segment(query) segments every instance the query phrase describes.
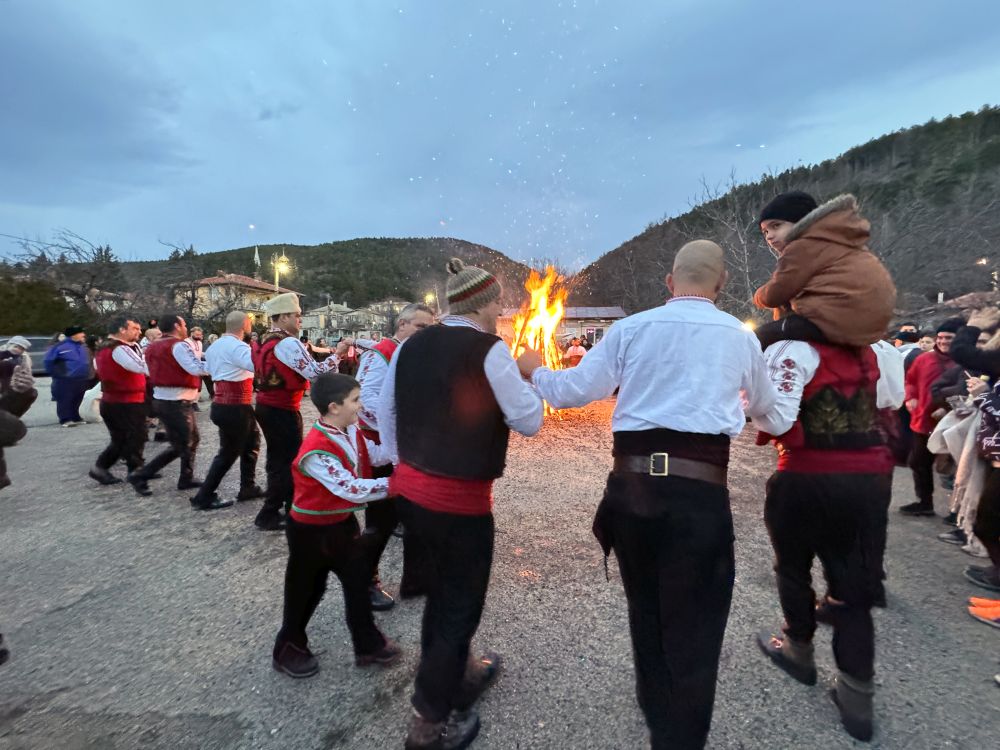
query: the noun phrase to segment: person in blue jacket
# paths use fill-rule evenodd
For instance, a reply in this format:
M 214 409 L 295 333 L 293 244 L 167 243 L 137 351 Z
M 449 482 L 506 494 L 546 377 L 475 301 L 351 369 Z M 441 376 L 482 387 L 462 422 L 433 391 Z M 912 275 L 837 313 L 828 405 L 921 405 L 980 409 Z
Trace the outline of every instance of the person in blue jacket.
M 52 377 L 52 399 L 57 405 L 57 413 L 61 426 L 66 427 L 84 424 L 78 411 L 89 384 L 90 372 L 90 355 L 86 343 L 86 333 L 81 326 L 71 326 L 64 331 L 65 340 L 52 346 L 45 355 L 44 362 L 46 370 Z

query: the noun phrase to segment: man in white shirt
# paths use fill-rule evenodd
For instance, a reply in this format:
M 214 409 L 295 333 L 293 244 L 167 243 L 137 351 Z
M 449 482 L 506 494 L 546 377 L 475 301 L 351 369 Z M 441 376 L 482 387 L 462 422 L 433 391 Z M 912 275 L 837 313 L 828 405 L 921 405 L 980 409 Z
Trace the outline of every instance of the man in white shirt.
M 869 741 L 873 735 L 874 633 L 871 610 L 881 590 L 881 567 L 894 462 L 879 424 L 879 410 L 894 410 L 904 401 L 903 358 L 886 342 L 859 348 L 798 341 L 779 341 L 765 351 L 779 403 L 771 415 L 756 415 L 753 422 L 765 432 L 757 441 L 772 440 L 778 448 L 777 469 L 768 482 L 764 517 L 774 550 L 777 586 L 785 623 L 779 636 L 762 630 L 757 637 L 759 648 L 779 667 L 798 681 L 813 686 L 817 676 L 812 643 L 817 621 L 811 573 L 814 558 L 820 558 L 828 587 L 824 606 L 825 618 L 834 628 L 833 652 L 839 670 L 834 697 L 845 729 L 858 740 Z
M 369 348 L 361 349 L 357 379 L 361 387 L 362 410 L 359 415 L 359 427 L 367 439 L 380 444 L 376 409 L 379 404 L 383 383 L 393 355 L 400 344 L 414 334 L 434 323 L 434 311 L 425 304 L 411 303 L 400 310 L 397 317 L 395 335 L 384 338 Z M 365 535 L 369 537 L 372 559 L 372 581 L 369 594 L 373 610 L 384 611 L 393 607 L 395 603 L 391 595 L 382 588 L 379 573 L 379 561 L 398 522 L 394 498 L 368 506 L 365 512 Z M 413 577 L 414 566 L 406 563 L 413 555 L 413 544 L 408 551 L 404 549 L 404 562 L 400 594 L 403 598 L 421 593 L 422 586 Z M 373 476 L 378 479 L 392 474 L 392 464 L 387 464 L 373 468 Z
M 575 337 L 571 340 L 571 344 L 564 353 L 563 359 L 567 367 L 576 367 L 587 353 L 587 350 L 580 344 L 580 339 Z
M 614 466 L 594 522 L 594 531 L 606 555 L 615 551 L 627 597 L 637 679 L 638 700 L 650 731 L 652 748 L 703 748 L 710 728 L 720 653 L 731 601 L 734 578 L 733 530 L 727 483 L 730 440 L 740 434 L 746 422 L 740 394 L 746 397 L 749 414 L 767 414 L 777 400 L 757 340 L 736 318 L 717 309 L 714 303 L 727 278 L 722 248 L 711 241 L 698 240 L 682 246 L 665 281 L 673 296 L 665 305 L 617 321 L 575 368 L 551 372 L 535 352 L 526 352 L 517 360 L 522 373 L 531 379 L 544 399 L 556 408 L 580 407 L 620 390 L 613 416 Z
M 264 306 L 272 328 L 263 338 L 254 358 L 254 369 L 258 392 L 256 400 L 255 415 L 267 442 L 266 470 L 267 486 L 264 503 L 255 520 L 256 527 L 264 531 L 278 530 L 284 527 L 284 517 L 280 510 L 290 508 L 293 495 L 292 464 L 302 443 L 301 399 L 309 383 L 325 372 L 336 372 L 339 359 L 353 343 L 353 339 L 342 339 L 335 354 L 318 363 L 299 338 L 302 317 L 298 296 L 290 291 L 271 298 Z
M 141 328 L 137 321 L 127 316 L 122 316 L 112 320 L 108 340 L 99 349 L 95 359 L 95 367 L 102 386 L 100 413 L 110 437 L 110 443 L 99 456 L 89 476 L 104 485 L 120 484 L 121 480 L 110 472 L 119 459 L 124 459 L 129 473 L 137 472 L 143 465 L 143 451 L 147 436 L 146 421 L 146 383 L 149 372 L 143 353 L 138 344 Z
M 255 473 L 260 444 L 260 435 L 252 407 L 254 371 L 250 347 L 244 340 L 251 328 L 250 318 L 243 311 L 233 311 L 226 317 L 226 333 L 207 350 L 205 360 L 210 377 L 215 384 L 215 394 L 210 413 L 211 420 L 219 428 L 220 442 L 219 450 L 198 492 L 190 501 L 195 510 L 214 510 L 232 505 L 232 501 L 222 500 L 216 493 L 224 476 L 239 458 L 240 464 L 240 489 L 236 499 L 242 501 L 263 497 L 264 492 L 255 484 Z
M 180 458 L 181 466 L 177 489 L 182 490 L 200 487 L 202 482 L 194 478 L 194 461 L 200 438 L 193 408 L 201 386 L 201 378 L 208 373 L 203 364 L 186 341 L 187 327 L 185 319 L 178 314 L 171 313 L 161 317 L 160 322 L 163 337 L 147 346 L 145 355 L 153 388 L 153 409 L 164 425 L 170 445 L 143 468 L 129 475 L 128 480 L 140 495 L 149 495 L 148 480 L 173 460 Z
M 421 653 L 412 700 L 414 708 L 405 745 L 411 750 L 467 746 L 479 730 L 479 717 L 471 707 L 499 671 L 500 658 L 492 652 L 468 663 L 470 644 L 480 622 L 488 587 L 494 547 L 493 484 L 504 470 L 510 428 L 526 436 L 535 435 L 542 425 L 543 405 L 534 390 L 522 380 L 506 343 L 495 335 L 497 317 L 502 313 L 500 283 L 491 273 L 453 258 L 448 264 L 447 290 L 449 313 L 440 326 L 430 326 L 406 340 L 393 357 L 384 381 L 378 419 L 383 447 L 396 464 L 391 481 L 408 546 L 414 539 L 425 554 L 432 575 L 425 576 L 426 602 L 421 635 Z

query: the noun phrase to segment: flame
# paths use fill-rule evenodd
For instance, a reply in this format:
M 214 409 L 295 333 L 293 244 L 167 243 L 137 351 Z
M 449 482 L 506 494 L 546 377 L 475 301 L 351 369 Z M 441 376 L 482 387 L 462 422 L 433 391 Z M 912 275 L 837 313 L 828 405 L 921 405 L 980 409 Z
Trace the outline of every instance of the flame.
M 551 369 L 562 369 L 563 363 L 562 358 L 563 354 L 556 341 L 555 333 L 565 314 L 565 304 L 568 291 L 563 284 L 564 278 L 551 266 L 546 266 L 544 278 L 537 270 L 532 270 L 525 284 L 525 289 L 529 292 L 530 298 L 513 318 L 513 344 L 511 348 L 513 356 L 518 357 L 526 348 L 542 353 L 545 365 Z M 552 409 L 546 404 L 546 413 L 554 413 Z

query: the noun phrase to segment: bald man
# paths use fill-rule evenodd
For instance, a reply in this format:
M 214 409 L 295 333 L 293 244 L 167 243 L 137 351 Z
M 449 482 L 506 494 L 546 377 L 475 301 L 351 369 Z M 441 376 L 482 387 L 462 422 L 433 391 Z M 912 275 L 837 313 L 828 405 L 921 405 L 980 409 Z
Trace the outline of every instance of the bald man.
M 252 406 L 254 369 L 250 346 L 246 343 L 251 327 L 250 319 L 244 312 L 234 311 L 226 317 L 226 332 L 204 354 L 210 377 L 215 384 L 215 393 L 210 412 L 211 421 L 219 428 L 220 438 L 219 450 L 199 491 L 190 501 L 195 510 L 214 510 L 230 506 L 234 501 L 220 498 L 217 490 L 223 478 L 238 458 L 240 462 L 240 489 L 235 499 L 242 501 L 263 497 L 263 490 L 254 482 L 260 443 L 260 435 Z
M 544 399 L 557 408 L 578 407 L 620 391 L 612 418 L 614 464 L 592 528 L 606 555 L 615 550 L 626 594 L 634 653 L 638 701 L 650 730 L 652 748 L 703 748 L 710 728 L 719 657 L 729 611 L 734 579 L 733 529 L 727 485 L 730 442 L 746 425 L 740 392 L 745 393 L 751 414 L 769 414 L 777 400 L 757 339 L 734 317 L 717 309 L 714 303 L 727 279 L 723 251 L 713 242 L 698 239 L 680 248 L 665 282 L 673 297 L 664 305 L 631 316 L 614 324 L 576 368 L 554 371 L 544 368 L 537 354 L 528 351 L 517 361 L 524 376 L 530 377 Z

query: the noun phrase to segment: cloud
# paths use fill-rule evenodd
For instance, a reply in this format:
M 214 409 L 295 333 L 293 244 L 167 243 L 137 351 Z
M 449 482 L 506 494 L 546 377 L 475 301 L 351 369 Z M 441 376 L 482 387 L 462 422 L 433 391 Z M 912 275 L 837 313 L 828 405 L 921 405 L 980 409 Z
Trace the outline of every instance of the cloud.
M 5 3 L 0 31 L 0 101 L 0 204 L 31 206 L 99 206 L 133 190 L 153 185 L 168 175 L 194 164 L 182 143 L 174 117 L 182 92 L 156 71 L 139 47 L 109 35 L 93 35 L 69 13 L 48 13 L 41 3 Z

